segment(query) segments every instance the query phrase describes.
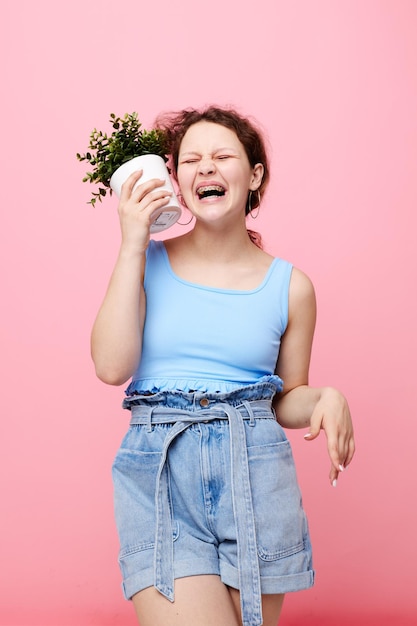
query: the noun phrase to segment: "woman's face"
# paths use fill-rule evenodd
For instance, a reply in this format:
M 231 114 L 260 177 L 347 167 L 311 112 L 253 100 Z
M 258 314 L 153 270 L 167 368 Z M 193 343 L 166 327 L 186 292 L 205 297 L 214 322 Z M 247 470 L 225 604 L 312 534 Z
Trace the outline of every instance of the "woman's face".
M 256 190 L 261 183 L 263 172 L 262 163 L 251 167 L 244 148 L 234 131 L 219 124 L 204 121 L 200 121 L 189 128 L 184 136 L 180 146 L 177 173 L 178 183 L 185 203 L 191 212 L 199 219 L 212 221 L 231 214 L 245 215 L 245 208 L 249 190 Z

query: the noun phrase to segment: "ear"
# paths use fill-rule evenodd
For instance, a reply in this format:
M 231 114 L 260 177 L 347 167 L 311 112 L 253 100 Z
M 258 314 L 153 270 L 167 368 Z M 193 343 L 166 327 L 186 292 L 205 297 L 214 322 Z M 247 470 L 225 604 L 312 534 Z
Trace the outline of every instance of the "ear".
M 264 167 L 262 163 L 257 163 L 253 168 L 251 180 L 249 189 L 252 191 L 256 191 L 259 187 L 261 185 L 264 172 Z

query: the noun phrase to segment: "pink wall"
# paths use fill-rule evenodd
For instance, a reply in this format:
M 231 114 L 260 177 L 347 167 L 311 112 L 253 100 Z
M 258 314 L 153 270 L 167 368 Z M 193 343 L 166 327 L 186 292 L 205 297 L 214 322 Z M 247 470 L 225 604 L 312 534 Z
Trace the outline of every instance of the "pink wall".
M 89 356 L 89 331 L 115 256 L 119 238 L 114 200 L 94 209 L 86 205 L 90 189 L 80 181 L 85 168 L 75 160 L 75 152 L 85 150 L 91 128 L 105 125 L 110 112 L 138 111 L 146 125 L 162 110 L 208 103 L 232 104 L 260 119 L 272 143 L 273 172 L 271 188 L 257 223 L 271 252 L 286 257 L 309 273 L 317 288 L 319 315 L 311 379 L 313 384 L 334 384 L 347 392 L 355 419 L 358 448 L 356 460 L 334 491 L 329 485 L 324 438 L 308 445 L 300 432 L 291 432 L 314 542 L 317 583 L 315 589 L 288 597 L 281 626 L 375 624 L 411 625 L 417 618 L 415 531 L 417 527 L 415 451 L 417 435 L 415 392 L 416 357 L 417 99 L 417 3 L 412 0 L 265 0 L 261 3 L 215 0 L 206 5 L 190 0 L 154 3 L 97 1 L 5 0 L 2 21 L 2 220 L 0 253 L 2 257 L 2 344 L 1 444 L 0 625 L 5 626 L 127 626 L 135 623 L 131 605 L 122 600 L 117 562 L 117 541 L 112 515 L 111 461 L 128 420 L 120 407 L 122 391 L 96 382 Z

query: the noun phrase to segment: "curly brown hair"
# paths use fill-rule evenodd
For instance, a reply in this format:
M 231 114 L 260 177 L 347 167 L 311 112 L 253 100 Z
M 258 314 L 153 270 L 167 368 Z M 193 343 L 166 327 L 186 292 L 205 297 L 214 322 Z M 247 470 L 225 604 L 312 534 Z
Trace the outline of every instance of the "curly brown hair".
M 179 150 L 183 137 L 191 126 L 201 121 L 205 121 L 219 124 L 234 131 L 244 148 L 250 164 L 253 168 L 257 163 L 262 163 L 264 167 L 264 172 L 261 184 L 259 188 L 259 193 L 249 193 L 245 212 L 247 216 L 259 204 L 268 184 L 270 176 L 269 161 L 264 139 L 255 121 L 241 115 L 232 108 L 223 108 L 213 105 L 200 110 L 191 108 L 171 113 L 165 113 L 158 116 L 155 125 L 166 134 L 168 150 L 172 160 L 172 174 L 177 182 L 177 174 Z

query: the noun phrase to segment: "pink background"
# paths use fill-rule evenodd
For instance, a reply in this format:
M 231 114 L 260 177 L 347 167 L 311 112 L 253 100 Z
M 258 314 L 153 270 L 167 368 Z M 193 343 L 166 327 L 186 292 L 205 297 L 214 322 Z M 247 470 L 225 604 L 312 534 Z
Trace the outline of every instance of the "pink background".
M 339 386 L 349 398 L 356 425 L 357 457 L 336 489 L 330 488 L 324 437 L 308 445 L 301 431 L 290 432 L 314 542 L 317 585 L 311 590 L 287 596 L 281 626 L 375 624 L 415 625 L 417 617 L 416 570 L 416 381 L 417 73 L 417 3 L 413 0 L 297 0 L 144 2 L 6 0 L 2 6 L 2 134 L 1 138 L 2 220 L 0 252 L 2 273 L 1 342 L 2 349 L 1 442 L 0 625 L 5 626 L 127 626 L 135 623 L 132 606 L 122 599 L 112 507 L 111 462 L 129 418 L 120 408 L 122 389 L 107 387 L 96 380 L 89 354 L 89 332 L 115 258 L 119 237 L 115 198 L 93 209 L 87 204 L 90 188 L 80 182 L 86 168 L 75 160 L 75 152 L 85 150 L 92 127 L 107 127 L 108 114 L 138 111 L 146 127 L 159 111 L 209 103 L 232 104 L 259 119 L 268 135 L 272 153 L 272 183 L 255 226 L 263 232 L 267 249 L 304 269 L 316 284 L 319 314 L 310 382 Z

